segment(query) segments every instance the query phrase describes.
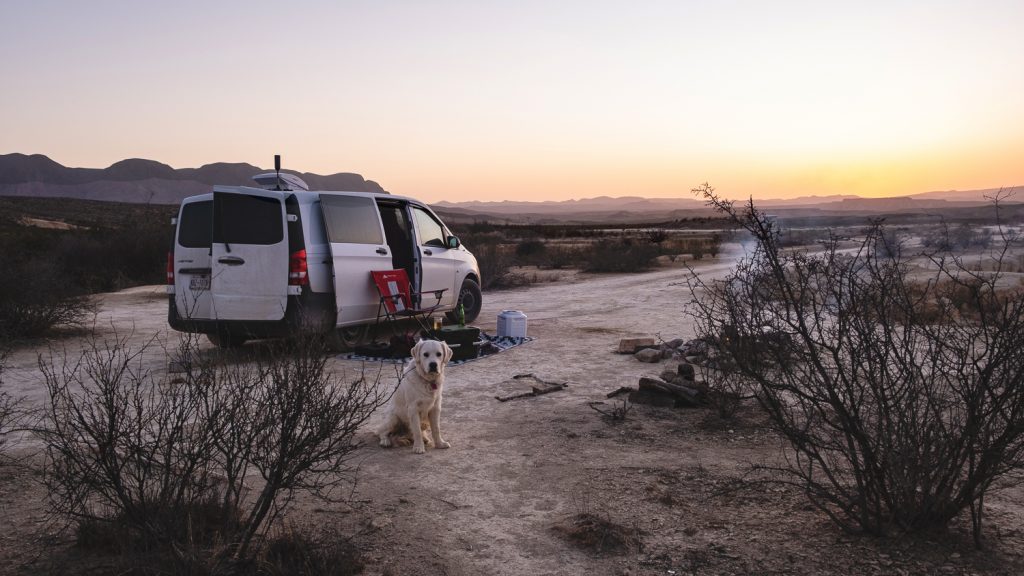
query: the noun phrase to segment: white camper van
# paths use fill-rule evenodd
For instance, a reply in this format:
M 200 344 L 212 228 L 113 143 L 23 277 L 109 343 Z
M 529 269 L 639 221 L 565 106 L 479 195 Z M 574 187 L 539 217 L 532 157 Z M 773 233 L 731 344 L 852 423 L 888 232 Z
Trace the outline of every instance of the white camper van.
M 239 345 L 249 339 L 278 337 L 299 333 L 324 333 L 338 346 L 353 347 L 365 338 L 368 326 L 378 320 L 379 295 L 369 272 L 404 268 L 415 292 L 444 290 L 437 312 L 452 315 L 461 303 L 467 322 L 476 318 L 481 308 L 480 271 L 476 260 L 428 206 L 413 199 L 381 193 L 310 191 L 303 181 L 293 175 L 273 172 L 253 177 L 261 187 L 215 186 L 212 193 L 185 198 L 179 210 L 167 266 L 170 327 L 180 331 L 206 334 L 213 343 L 223 347 Z M 434 295 L 425 295 L 424 306 L 434 305 Z

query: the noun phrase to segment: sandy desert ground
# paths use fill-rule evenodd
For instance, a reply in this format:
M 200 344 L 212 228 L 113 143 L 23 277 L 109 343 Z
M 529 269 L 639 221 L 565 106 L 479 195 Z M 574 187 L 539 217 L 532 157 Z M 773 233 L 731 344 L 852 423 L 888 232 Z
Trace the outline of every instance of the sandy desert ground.
M 975 552 L 963 526 L 928 537 L 877 539 L 842 534 L 824 515 L 810 508 L 797 490 L 781 486 L 736 486 L 752 463 L 778 460 L 781 442 L 754 406 L 745 406 L 737 422 L 724 424 L 706 411 L 634 406 L 624 422 L 610 423 L 587 405 L 621 386 L 635 385 L 639 376 L 664 369 L 612 352 L 621 337 L 659 335 L 666 339 L 694 336 L 683 308 L 690 297 L 681 267 L 634 275 L 570 275 L 562 281 L 485 294 L 485 305 L 477 325 L 491 332 L 502 309 L 520 309 L 529 316 L 529 334 L 537 340 L 501 354 L 449 369 L 442 427 L 453 448 L 414 455 L 410 448 L 379 449 L 367 429 L 352 506 L 299 500 L 289 519 L 296 524 L 336 528 L 363 551 L 367 574 L 412 575 L 719 574 L 1024 574 L 1023 490 L 1018 486 L 1001 492 L 987 500 L 989 548 Z M 29 471 L 7 467 L 0 491 L 4 529 L 0 531 L 0 573 L 61 573 L 68 569 L 67 537 L 38 539 L 45 528 L 43 492 Z M 103 332 L 131 333 L 137 343 L 166 331 L 164 287 L 145 287 L 104 295 L 97 324 Z M 605 518 L 637 536 L 637 543 L 619 551 L 599 553 L 573 544 L 557 527 L 571 527 L 572 517 L 585 511 Z M 4 378 L 10 391 L 37 403 L 43 399 L 36 358 L 46 344 L 15 350 Z M 570 383 L 565 391 L 501 403 L 494 395 L 516 389 L 512 376 L 525 373 Z M 732 261 L 702 261 L 698 267 L 702 275 L 724 275 Z M 356 361 L 335 360 L 332 365 L 354 376 L 363 367 Z M 78 340 L 72 338 L 61 343 L 73 349 Z M 154 354 L 155 368 L 164 360 Z

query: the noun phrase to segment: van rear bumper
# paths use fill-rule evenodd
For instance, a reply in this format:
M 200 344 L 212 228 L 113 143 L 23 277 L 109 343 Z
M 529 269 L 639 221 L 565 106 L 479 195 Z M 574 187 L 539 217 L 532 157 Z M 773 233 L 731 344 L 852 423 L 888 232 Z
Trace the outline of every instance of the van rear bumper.
M 301 295 L 288 297 L 284 318 L 275 321 L 194 319 L 183 318 L 178 315 L 173 294 L 168 294 L 168 324 L 176 331 L 189 333 L 220 334 L 228 333 L 248 339 L 277 338 L 307 333 L 324 333 L 334 328 L 336 318 L 334 294 L 330 293 L 316 293 L 304 287 Z

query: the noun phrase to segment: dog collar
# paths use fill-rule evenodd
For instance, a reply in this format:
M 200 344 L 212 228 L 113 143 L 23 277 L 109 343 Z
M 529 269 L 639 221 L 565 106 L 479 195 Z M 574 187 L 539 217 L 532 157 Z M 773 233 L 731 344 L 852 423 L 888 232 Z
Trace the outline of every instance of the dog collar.
M 438 385 L 436 380 L 434 381 L 428 381 L 431 389 L 436 390 L 438 389 Z M 402 377 L 403 379 L 406 375 L 415 371 L 415 369 L 410 367 L 406 369 L 403 373 Z

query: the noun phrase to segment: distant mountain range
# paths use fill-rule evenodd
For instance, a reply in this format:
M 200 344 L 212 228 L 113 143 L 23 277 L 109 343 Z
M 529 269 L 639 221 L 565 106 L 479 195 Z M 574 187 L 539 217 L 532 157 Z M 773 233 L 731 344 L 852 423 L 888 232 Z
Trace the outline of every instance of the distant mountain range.
M 695 198 L 602 197 L 577 200 L 534 202 L 507 201 L 493 202 L 475 201 L 465 202 L 437 202 L 434 207 L 463 220 L 495 218 L 542 223 L 555 221 L 624 222 L 663 220 L 712 215 L 713 211 L 702 200 Z M 964 191 L 938 191 L 888 198 L 866 198 L 854 195 L 807 196 L 788 199 L 755 200 L 759 208 L 789 216 L 837 216 L 861 214 L 894 214 L 927 211 L 931 212 L 988 205 L 990 197 L 998 193 L 999 188 Z M 1006 201 L 1018 203 L 1024 201 L 1024 195 Z
M 209 192 L 212 185 L 254 185 L 250 176 L 270 170 L 243 163 L 215 163 L 196 168 L 176 169 L 153 160 L 127 159 L 102 169 L 66 167 L 43 155 L 14 154 L 0 155 L 0 196 L 60 197 L 137 203 L 176 204 L 187 196 Z M 627 222 L 660 221 L 713 215 L 713 211 L 698 198 L 647 198 L 636 196 L 602 197 L 588 199 L 538 202 L 500 201 L 439 202 L 432 205 L 447 218 L 463 222 L 479 220 L 501 220 L 542 223 L 565 222 Z M 998 189 L 937 191 L 887 198 L 865 198 L 853 195 L 807 196 L 789 199 L 772 199 L 755 201 L 760 208 L 791 216 L 832 216 L 934 212 L 985 205 Z M 339 173 L 325 176 L 311 173 L 297 173 L 312 189 L 386 192 L 379 184 L 354 173 Z M 1011 198 L 1008 202 L 1024 202 L 1024 193 L 1018 198 Z
M 176 204 L 188 196 L 209 192 L 212 185 L 256 185 L 251 179 L 253 175 L 272 170 L 245 163 L 215 163 L 196 168 L 176 169 L 156 161 L 141 159 L 128 159 L 117 162 L 106 168 L 68 168 L 41 154 L 29 155 L 14 153 L 0 156 L 0 196 L 62 197 L 93 200 L 137 203 Z M 311 173 L 297 173 L 312 189 L 385 192 L 379 184 L 354 173 L 339 173 L 325 176 Z

